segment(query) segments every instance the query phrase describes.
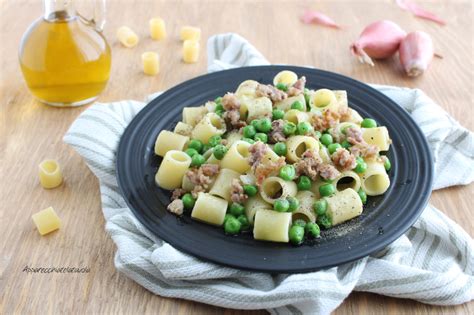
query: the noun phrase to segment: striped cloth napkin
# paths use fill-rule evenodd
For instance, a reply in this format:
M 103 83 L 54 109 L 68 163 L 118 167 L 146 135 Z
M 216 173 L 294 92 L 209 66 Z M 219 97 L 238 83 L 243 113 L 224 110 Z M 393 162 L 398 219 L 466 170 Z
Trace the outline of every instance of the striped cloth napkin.
M 304 313 L 327 314 L 334 310 L 353 290 L 369 292 L 395 297 L 413 299 L 424 303 L 442 305 L 460 304 L 474 299 L 474 244 L 472 238 L 459 226 L 431 205 L 427 206 L 420 218 L 408 232 L 381 252 L 357 261 L 322 271 L 302 274 L 268 274 L 233 269 L 197 259 L 177 250 L 145 229 L 131 213 L 118 189 L 115 175 L 115 154 L 120 137 L 127 125 L 146 104 L 136 101 L 121 101 L 107 104 L 95 104 L 82 113 L 72 125 L 64 138 L 85 160 L 92 171 L 99 179 L 103 212 L 106 220 L 106 229 L 117 245 L 115 264 L 118 270 L 157 295 L 187 299 L 228 308 L 243 309 L 266 309 L 273 314 L 299 314 Z M 428 139 L 435 159 L 436 171 L 434 189 L 469 183 L 474 180 L 474 135 L 460 125 L 421 91 L 396 87 L 373 85 L 406 109 L 418 123 Z M 235 67 L 269 63 L 251 44 L 237 34 L 222 34 L 211 37 L 208 42 L 208 54 L 209 72 Z

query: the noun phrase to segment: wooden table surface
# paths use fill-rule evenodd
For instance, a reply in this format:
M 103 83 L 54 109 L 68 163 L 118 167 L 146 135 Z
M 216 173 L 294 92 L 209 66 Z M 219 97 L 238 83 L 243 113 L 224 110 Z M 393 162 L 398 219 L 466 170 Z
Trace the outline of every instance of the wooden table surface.
M 429 2 L 423 5 L 445 16 L 449 24 L 444 27 L 416 18 L 398 8 L 393 1 L 249 1 L 108 1 L 108 21 L 105 32 L 113 51 L 113 67 L 109 84 L 99 100 L 142 99 L 150 93 L 167 88 L 206 72 L 206 55 L 204 49 L 198 64 L 186 65 L 180 61 L 180 43 L 176 37 L 181 25 L 190 24 L 202 27 L 204 41 L 211 34 L 223 32 L 238 32 L 256 46 L 271 62 L 311 66 L 344 74 L 365 82 L 396 85 L 422 89 L 467 128 L 474 130 L 473 109 L 474 74 L 473 57 L 473 8 L 470 0 Z M 156 296 L 116 271 L 113 264 L 115 248 L 113 241 L 105 232 L 97 180 L 76 153 L 62 142 L 63 135 L 73 121 L 87 106 L 69 109 L 55 109 L 36 102 L 28 92 L 19 69 L 17 53 L 21 37 L 31 23 L 42 14 L 41 1 L 0 1 L 0 60 L 1 64 L 0 99 L 1 222 L 0 253 L 0 314 L 23 313 L 169 313 L 192 314 L 213 313 L 240 314 L 245 312 L 219 308 L 189 301 Z M 434 60 L 428 72 L 420 78 L 411 79 L 403 75 L 397 58 L 378 62 L 374 68 L 362 65 L 349 55 L 348 47 L 367 23 L 384 18 L 395 21 L 408 31 L 423 30 L 433 35 L 436 50 L 445 58 Z M 448 307 L 429 306 L 409 300 L 394 299 L 373 294 L 354 293 L 336 310 L 334 314 L 383 314 L 474 313 L 474 303 Z M 472 236 L 474 231 L 470 210 L 474 188 L 472 184 L 464 187 L 455 187 L 434 192 L 430 201 L 459 224 Z M 37 177 L 37 164 L 45 158 L 57 158 L 63 167 L 65 182 L 59 189 L 45 190 L 40 187 Z M 63 220 L 63 229 L 41 238 L 30 220 L 32 214 L 51 205 Z M 298 17 L 306 7 L 318 8 L 347 27 L 339 31 L 331 29 L 300 24 Z M 145 77 L 140 70 L 140 54 L 147 50 L 157 50 L 161 55 L 162 71 L 158 77 Z M 124 23 L 135 29 L 142 39 L 135 49 L 123 49 L 115 40 L 115 30 Z M 147 37 L 148 18 L 161 15 L 166 21 L 170 38 L 156 43 Z M 91 271 L 86 274 L 36 274 L 21 272 L 26 267 L 64 267 L 87 266 Z M 265 311 L 253 311 L 248 313 L 261 314 Z

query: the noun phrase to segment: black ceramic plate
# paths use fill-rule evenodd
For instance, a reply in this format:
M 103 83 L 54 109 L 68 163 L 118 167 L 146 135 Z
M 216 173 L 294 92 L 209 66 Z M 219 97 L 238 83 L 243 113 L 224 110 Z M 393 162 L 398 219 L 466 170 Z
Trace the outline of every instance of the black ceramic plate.
M 232 267 L 273 273 L 280 272 L 290 273 L 312 271 L 337 265 L 355 260 L 381 250 L 400 236 L 417 220 L 427 202 L 431 190 L 433 171 L 431 154 L 425 138 L 408 113 L 384 95 L 367 85 L 344 76 L 324 71 L 301 67 L 285 66 L 260 66 L 234 69 L 201 76 L 183 83 L 169 90 L 150 102 L 132 121 L 122 136 L 117 155 L 117 172 L 119 186 L 129 206 L 140 222 L 156 235 L 180 250 L 203 259 Z M 153 178 L 162 159 L 154 155 L 154 141 L 161 130 L 172 130 L 177 122 L 181 120 L 181 109 L 186 106 L 197 106 L 236 89 L 240 82 L 251 79 L 270 84 L 275 74 L 285 69 L 307 77 L 307 86 L 312 89 L 325 88 L 337 90 L 347 90 L 350 107 L 355 109 L 364 117 L 372 117 L 381 125 L 387 126 L 393 143 L 388 154 L 393 166 L 389 174 L 391 182 L 389 190 L 382 196 L 369 198 L 361 216 L 329 230 L 316 242 L 298 247 L 285 244 L 256 241 L 251 235 L 225 236 L 223 229 L 194 221 L 189 217 L 179 218 L 167 212 L 166 207 L 170 200 L 170 193 L 157 187 Z

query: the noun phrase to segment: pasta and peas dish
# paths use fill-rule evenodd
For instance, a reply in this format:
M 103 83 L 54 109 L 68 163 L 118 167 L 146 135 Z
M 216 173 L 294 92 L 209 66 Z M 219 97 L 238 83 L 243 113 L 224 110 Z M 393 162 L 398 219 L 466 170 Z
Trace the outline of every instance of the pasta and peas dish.
M 228 93 L 202 106 L 183 108 L 182 121 L 177 124 L 173 132 L 164 130 L 158 135 L 155 145 L 155 153 L 163 158 L 155 177 L 156 184 L 162 188 L 173 191 L 168 210 L 178 216 L 189 212 L 193 219 L 217 226 L 222 226 L 226 234 L 235 235 L 246 231 L 253 232 L 254 239 L 277 242 L 290 242 L 298 246 L 306 239 L 320 237 L 320 229 L 327 229 L 361 215 L 368 196 L 382 195 L 388 188 L 391 182 L 387 173 L 391 167 L 390 160 L 380 152 L 388 151 L 391 141 L 386 127 L 378 126 L 376 121 L 370 118 L 363 118 L 354 110 L 348 107 L 346 91 L 323 89 L 313 90 L 305 88 L 306 79 L 290 71 L 281 71 L 274 77 L 273 85 L 267 85 L 251 80 L 243 81 L 234 93 Z

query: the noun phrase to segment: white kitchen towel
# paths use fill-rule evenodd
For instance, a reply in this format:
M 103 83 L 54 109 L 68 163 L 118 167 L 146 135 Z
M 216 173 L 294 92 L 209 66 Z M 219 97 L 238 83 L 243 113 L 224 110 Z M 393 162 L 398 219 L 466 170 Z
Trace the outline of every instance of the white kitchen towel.
M 223 307 L 239 309 L 266 309 L 274 314 L 327 314 L 334 310 L 353 290 L 371 292 L 399 298 L 409 298 L 425 303 L 441 305 L 461 304 L 474 299 L 474 243 L 471 237 L 458 225 L 432 206 L 427 206 L 420 218 L 408 232 L 381 252 L 348 264 L 322 271 L 302 274 L 281 274 L 275 275 L 238 270 L 200 260 L 177 250 L 145 229 L 131 213 L 117 187 L 115 168 L 115 154 L 121 135 L 128 124 L 146 104 L 136 101 L 120 101 L 106 104 L 94 104 L 79 116 L 64 137 L 64 141 L 72 146 L 85 160 L 91 170 L 99 178 L 103 211 L 106 221 L 106 229 L 117 245 L 115 260 L 117 269 L 149 290 L 161 296 L 183 298 Z M 410 113 L 426 135 L 435 159 L 435 189 L 472 182 L 474 178 L 474 134 L 460 125 L 421 91 L 388 86 L 372 85 L 377 89 L 391 98 Z M 269 63 L 251 44 L 237 34 L 222 34 L 211 37 L 208 41 L 208 71 L 217 71 L 234 67 Z

